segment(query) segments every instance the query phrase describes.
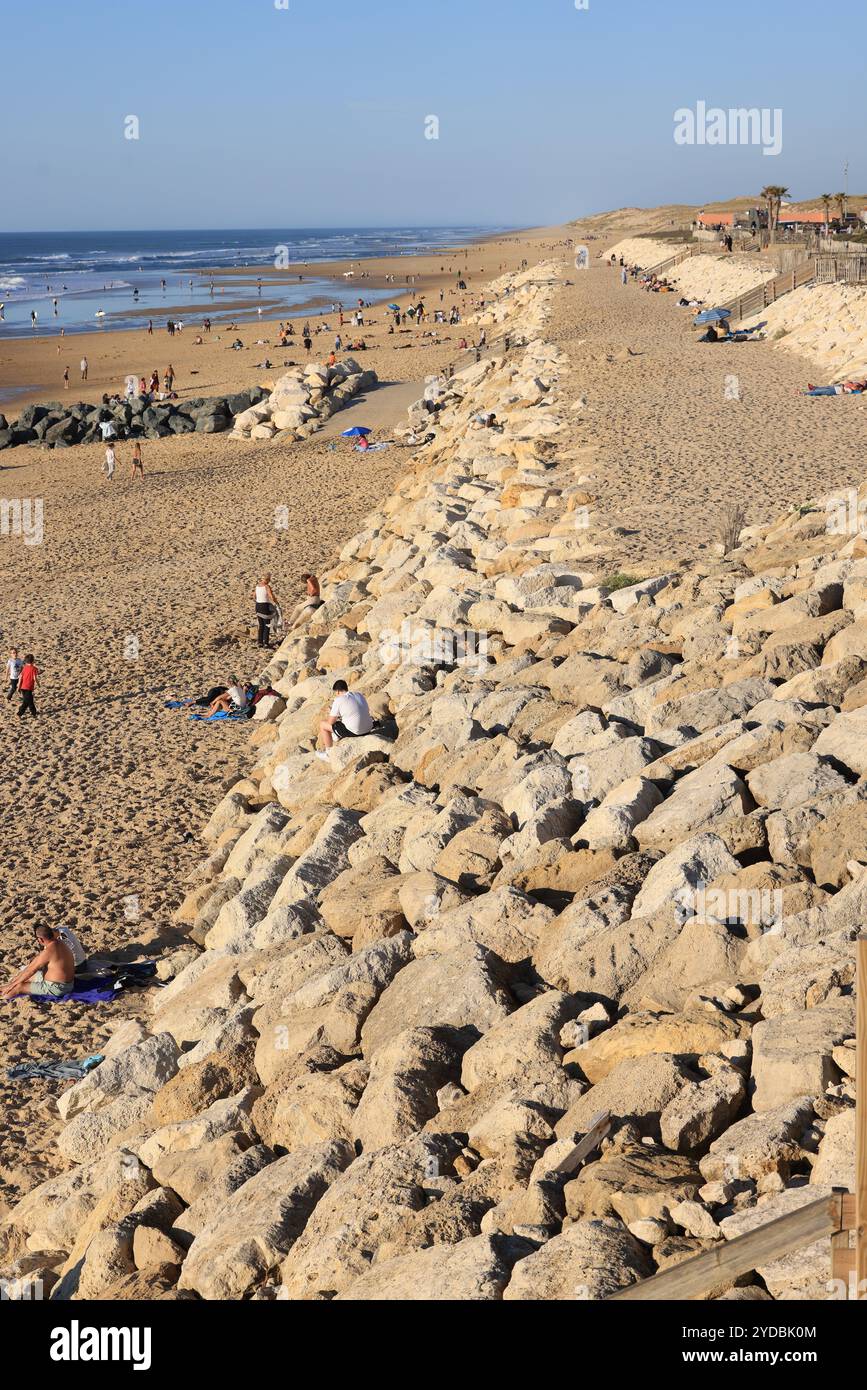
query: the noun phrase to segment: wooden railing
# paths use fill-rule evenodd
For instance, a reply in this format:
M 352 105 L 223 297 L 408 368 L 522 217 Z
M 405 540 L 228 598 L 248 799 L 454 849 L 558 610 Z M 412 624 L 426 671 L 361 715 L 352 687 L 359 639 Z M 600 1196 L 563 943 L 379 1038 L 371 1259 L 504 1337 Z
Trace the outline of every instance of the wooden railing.
M 787 271 L 771 280 L 767 281 L 720 307 L 728 309 L 733 320 L 741 320 L 761 311 L 784 295 L 816 279 L 816 259 L 811 259 L 802 262 L 791 271 Z
M 649 1278 L 610 1295 L 609 1301 L 653 1301 L 690 1300 L 733 1285 L 738 1278 L 761 1266 L 783 1257 L 826 1237 L 834 1238 L 849 1231 L 856 1226 L 855 1197 L 849 1194 L 835 1193 L 828 1197 L 822 1198 Z M 836 1270 L 842 1270 L 842 1262 L 838 1262 Z M 833 1277 L 847 1277 L 834 1272 Z
M 732 1285 L 738 1277 L 830 1236 L 829 1271 L 831 1280 L 841 1282 L 846 1300 L 867 1298 L 867 935 L 860 935 L 856 943 L 856 1116 L 855 1193 L 835 1192 L 690 1259 L 610 1295 L 609 1301 L 686 1300 L 703 1298 Z M 850 1233 L 855 1232 L 854 1247 L 850 1247 Z

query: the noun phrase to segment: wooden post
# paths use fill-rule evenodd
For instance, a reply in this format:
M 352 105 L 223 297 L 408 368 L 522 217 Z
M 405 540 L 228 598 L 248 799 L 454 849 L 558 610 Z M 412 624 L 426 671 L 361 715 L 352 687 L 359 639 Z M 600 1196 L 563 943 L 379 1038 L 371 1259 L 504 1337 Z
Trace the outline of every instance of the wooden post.
M 856 1297 L 860 1297 L 862 1288 L 867 1294 L 867 1287 L 862 1281 L 867 1280 L 867 935 L 861 934 L 857 940 L 856 1085 L 856 1171 L 855 1186 L 856 1208 Z

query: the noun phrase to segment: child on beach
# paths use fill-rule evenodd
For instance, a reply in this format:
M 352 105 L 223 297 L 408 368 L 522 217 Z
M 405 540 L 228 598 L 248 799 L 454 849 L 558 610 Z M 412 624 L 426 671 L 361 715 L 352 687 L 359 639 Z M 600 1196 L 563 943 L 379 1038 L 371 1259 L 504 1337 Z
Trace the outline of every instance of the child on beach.
M 109 443 L 106 449 L 105 460 L 101 470 L 106 474 L 107 481 L 112 481 L 115 469 L 115 454 L 113 446 Z
M 23 661 L 19 658 L 17 648 L 12 648 L 6 664 L 6 676 L 8 683 L 7 700 L 11 700 L 15 694 L 18 688 L 18 684 L 23 665 Z
M 37 712 L 34 701 L 34 694 L 39 677 L 39 673 L 32 654 L 26 654 L 18 681 L 18 690 L 21 696 L 21 702 L 17 713 L 19 718 L 28 712 L 35 717 Z

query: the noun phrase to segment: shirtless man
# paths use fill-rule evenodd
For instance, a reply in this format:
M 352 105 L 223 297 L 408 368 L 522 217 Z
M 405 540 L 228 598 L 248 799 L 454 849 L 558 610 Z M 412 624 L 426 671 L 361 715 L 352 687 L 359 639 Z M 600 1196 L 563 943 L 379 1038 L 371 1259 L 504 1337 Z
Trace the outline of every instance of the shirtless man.
M 287 628 L 291 629 L 298 625 L 305 616 L 309 618 L 316 609 L 322 606 L 323 601 L 321 597 L 319 581 L 316 576 L 311 573 L 303 573 L 300 578 L 306 585 L 306 595 L 302 602 L 297 604 L 290 617 Z
M 34 997 L 62 998 L 72 992 L 74 980 L 74 961 L 73 952 L 54 929 L 46 926 L 38 926 L 35 931 L 41 949 L 31 962 L 0 991 L 0 997 L 11 998 L 27 995 Z

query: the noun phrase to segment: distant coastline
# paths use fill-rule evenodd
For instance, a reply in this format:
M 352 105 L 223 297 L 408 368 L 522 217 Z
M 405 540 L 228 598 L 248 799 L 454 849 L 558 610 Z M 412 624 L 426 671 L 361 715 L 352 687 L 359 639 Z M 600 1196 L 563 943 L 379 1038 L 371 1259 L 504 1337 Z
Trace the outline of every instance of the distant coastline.
M 216 324 L 247 316 L 259 305 L 268 317 L 312 314 L 333 302 L 344 285 L 347 266 L 374 260 L 395 260 L 477 243 L 500 234 L 497 228 L 451 226 L 371 229 L 239 229 L 231 231 L 40 233 L 0 233 L 0 302 L 4 305 L 0 339 L 54 337 L 62 327 L 64 335 L 139 328 L 170 316 L 210 316 Z M 386 285 L 369 283 L 367 298 L 381 300 Z

